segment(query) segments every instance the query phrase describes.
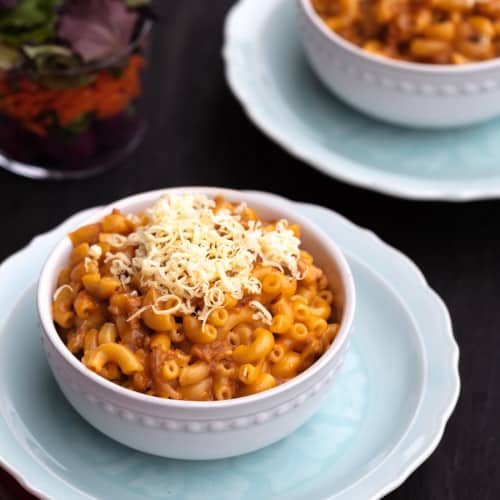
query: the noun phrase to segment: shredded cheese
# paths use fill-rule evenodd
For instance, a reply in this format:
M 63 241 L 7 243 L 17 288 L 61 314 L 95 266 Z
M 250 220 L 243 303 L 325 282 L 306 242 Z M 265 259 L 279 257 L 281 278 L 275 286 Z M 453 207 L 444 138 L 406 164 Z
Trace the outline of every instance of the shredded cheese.
M 252 315 L 252 319 L 259 321 L 263 321 L 266 324 L 270 325 L 272 322 L 272 316 L 270 312 L 263 304 L 256 300 L 253 300 L 248 304 L 257 311 Z
M 102 253 L 102 249 L 99 245 L 93 244 L 95 245 L 91 245 L 89 249 L 89 256 L 97 260 L 98 259 L 101 257 Z
M 67 284 L 63 284 L 65 285 L 62 285 L 56 289 L 53 295 L 53 301 L 56 301 L 60 294 L 64 289 L 68 289 L 72 292 L 73 292 L 73 288 L 69 285 Z
M 89 266 L 93 261 L 94 260 L 87 256 L 84 259 L 84 266 L 85 272 L 89 273 Z
M 287 221 L 282 220 L 269 228 L 254 220 L 244 226 L 239 214 L 225 209 L 214 212 L 215 202 L 204 195 L 196 194 L 168 195 L 162 198 L 147 212 L 148 222 L 138 228 L 120 243 L 120 247 L 135 246 L 134 258 L 130 258 L 122 252 L 105 254 L 105 262 L 111 261 L 110 272 L 125 284 L 130 283 L 133 275 L 139 275 L 141 286 L 154 286 L 161 295 L 154 306 L 155 313 L 163 309 L 158 302 L 174 301 L 174 306 L 170 313 L 196 314 L 199 319 L 205 322 L 211 312 L 223 306 L 226 293 L 239 300 L 246 296 L 261 293 L 261 283 L 252 273 L 257 262 L 274 267 L 297 279 L 302 279 L 298 267 L 300 241 L 288 227 Z M 258 301 L 252 301 L 259 319 L 269 323 L 271 315 Z
M 139 217 L 135 214 L 129 214 L 125 217 L 135 225 L 139 225 L 140 223 L 141 222 Z
M 125 245 L 127 241 L 127 237 L 124 236 L 116 233 L 102 233 L 99 237 L 100 241 L 104 243 L 108 243 L 110 245 L 115 248 L 119 248 L 125 246 Z
M 120 279 L 120 280 L 124 286 L 130 283 L 131 277 L 132 262 L 129 256 L 122 252 L 113 253 L 107 252 L 103 262 L 107 263 L 111 261 L 110 270 L 111 274 Z

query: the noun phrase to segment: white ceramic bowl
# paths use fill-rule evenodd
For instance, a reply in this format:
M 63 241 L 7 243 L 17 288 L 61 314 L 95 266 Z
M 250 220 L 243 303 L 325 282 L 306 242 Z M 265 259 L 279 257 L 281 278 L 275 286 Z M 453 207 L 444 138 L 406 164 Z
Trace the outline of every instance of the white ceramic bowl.
M 126 445 L 145 452 L 167 457 L 187 459 L 213 459 L 238 455 L 264 447 L 288 435 L 313 415 L 330 386 L 348 348 L 348 338 L 351 331 L 355 305 L 355 291 L 350 269 L 342 253 L 323 231 L 312 222 L 295 212 L 293 204 L 282 198 L 265 193 L 241 192 L 215 188 L 178 188 L 150 192 L 122 199 L 101 210 L 85 223 L 95 222 L 115 207 L 127 213 L 139 212 L 149 207 L 163 194 L 170 192 L 201 192 L 211 196 L 222 193 L 228 200 L 247 202 L 264 219 L 285 218 L 301 225 L 303 246 L 312 253 L 316 261 L 326 272 L 333 290 L 339 300 L 341 324 L 337 337 L 327 352 L 312 366 L 294 379 L 273 389 L 251 396 L 226 401 L 206 402 L 178 401 L 157 398 L 125 389 L 99 376 L 87 368 L 71 354 L 60 338 L 52 322 L 51 303 L 58 272 L 65 264 L 71 250 L 70 240 L 66 238 L 57 245 L 46 262 L 39 281 L 37 301 L 42 330 L 43 343 L 50 366 L 61 389 L 71 404 L 88 422 L 108 436 Z
M 500 58 L 461 66 L 411 63 L 375 56 L 347 41 L 328 28 L 314 10 L 310 0 L 298 0 L 300 4 L 300 30 L 306 54 L 315 72 L 327 87 L 347 103 L 359 110 L 378 119 L 405 126 L 431 128 L 445 128 L 469 125 L 500 116 Z

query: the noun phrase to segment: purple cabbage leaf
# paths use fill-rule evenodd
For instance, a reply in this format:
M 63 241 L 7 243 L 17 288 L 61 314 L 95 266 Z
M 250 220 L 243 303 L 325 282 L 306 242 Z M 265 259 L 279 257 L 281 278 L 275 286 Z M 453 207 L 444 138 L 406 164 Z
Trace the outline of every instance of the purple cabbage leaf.
M 71 0 L 65 4 L 61 14 L 58 32 L 60 37 L 67 41 L 75 52 L 80 55 L 86 63 L 99 60 L 124 52 L 130 43 L 139 14 L 128 9 L 123 0 Z

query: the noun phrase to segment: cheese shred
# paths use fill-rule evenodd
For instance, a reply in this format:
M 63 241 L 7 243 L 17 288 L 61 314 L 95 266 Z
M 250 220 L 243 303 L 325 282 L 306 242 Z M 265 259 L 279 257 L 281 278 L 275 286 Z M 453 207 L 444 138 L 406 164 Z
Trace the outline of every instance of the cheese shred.
M 68 284 L 64 284 L 62 285 L 56 289 L 53 295 L 53 301 L 57 301 L 58 298 L 62 291 L 66 289 L 70 290 L 72 292 L 74 291 L 72 287 Z
M 253 314 L 252 319 L 259 321 L 259 320 L 263 322 L 269 326 L 272 322 L 272 316 L 270 312 L 263 304 L 256 300 L 254 300 L 249 303 L 249 306 L 255 309 L 257 311 Z
M 194 314 L 204 323 L 212 311 L 224 306 L 226 293 L 239 301 L 246 295 L 257 295 L 261 293 L 262 284 L 252 273 L 257 263 L 276 268 L 297 279 L 301 279 L 298 263 L 300 255 L 300 241 L 288 227 L 287 221 L 283 220 L 269 226 L 253 221 L 243 223 L 239 210 L 232 212 L 226 209 L 214 210 L 216 203 L 202 194 L 164 195 L 147 213 L 147 223 L 139 227 L 124 240 L 110 237 L 117 248 L 134 247 L 134 254 L 132 258 L 123 252 L 109 253 L 105 256 L 105 262 L 111 262 L 110 269 L 112 274 L 126 284 L 130 283 L 133 276 L 138 276 L 142 287 L 154 286 L 160 295 L 152 310 L 158 313 L 166 310 L 170 313 Z M 252 305 L 256 310 L 255 317 L 267 323 L 272 315 L 257 301 L 252 301 Z

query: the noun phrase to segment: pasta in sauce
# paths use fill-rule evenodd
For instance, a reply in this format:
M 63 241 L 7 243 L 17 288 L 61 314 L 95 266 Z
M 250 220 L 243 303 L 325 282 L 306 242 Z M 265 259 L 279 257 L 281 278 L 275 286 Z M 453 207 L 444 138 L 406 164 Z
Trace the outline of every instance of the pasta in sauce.
M 212 200 L 201 196 L 188 198 L 184 195 L 170 198 L 154 211 L 128 216 L 115 209 L 98 223 L 82 227 L 69 234 L 73 247 L 67 266 L 60 272 L 52 306 L 53 320 L 68 349 L 87 367 L 103 377 L 126 388 L 158 397 L 189 400 L 223 400 L 257 393 L 287 381 L 306 369 L 325 352 L 335 338 L 338 328 L 334 296 L 323 271 L 314 265 L 312 256 L 300 248 L 300 228 L 285 221 L 263 222 L 258 220 L 255 211 L 241 204 L 229 203 L 219 196 Z M 198 241 L 200 223 L 211 225 Z M 175 238 L 173 228 L 181 228 Z
M 441 64 L 461 64 L 491 59 L 500 56 L 500 0 L 311 0 L 313 7 L 329 28 L 351 42 L 376 55 L 414 62 Z

